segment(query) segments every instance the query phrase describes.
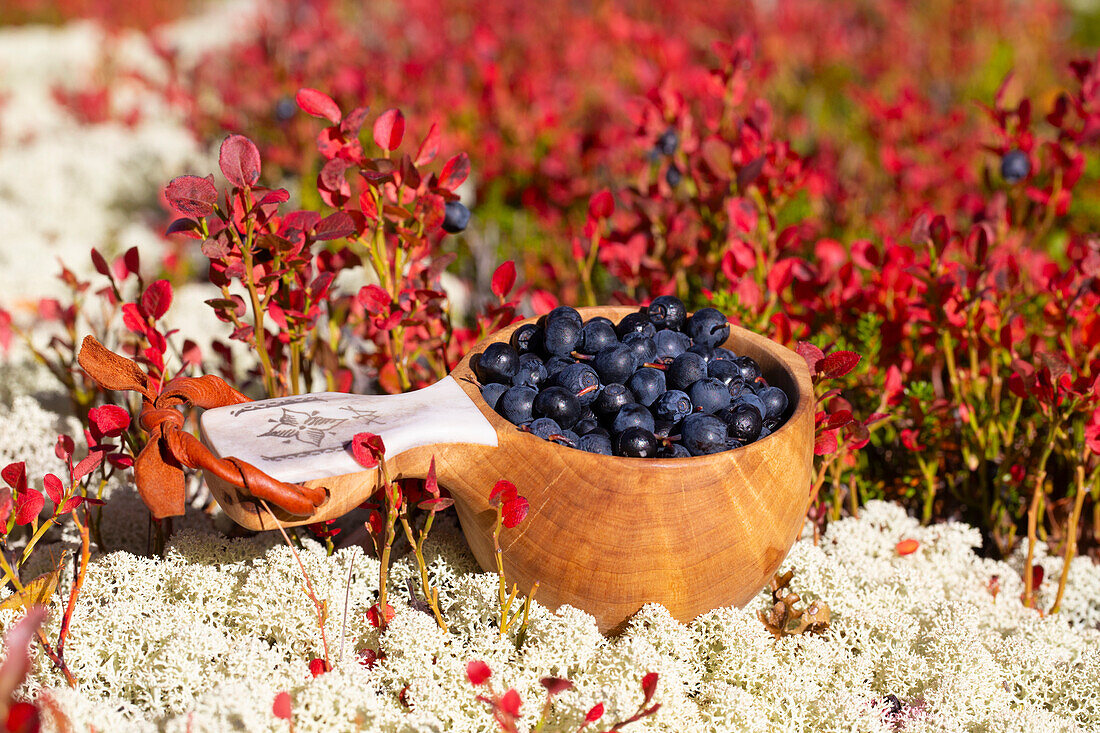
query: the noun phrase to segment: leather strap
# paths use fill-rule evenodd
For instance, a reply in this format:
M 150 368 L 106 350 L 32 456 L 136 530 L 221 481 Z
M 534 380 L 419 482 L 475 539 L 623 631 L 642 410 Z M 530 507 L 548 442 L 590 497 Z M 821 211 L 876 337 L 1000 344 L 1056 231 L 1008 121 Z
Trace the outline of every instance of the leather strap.
M 310 488 L 277 480 L 248 463 L 233 457 L 219 458 L 183 428 L 185 418 L 175 407 L 192 407 L 211 408 L 243 403 L 251 400 L 215 376 L 178 377 L 168 382 L 158 395 L 150 386 L 149 379 L 136 362 L 111 352 L 90 335 L 84 338 L 78 358 L 80 366 L 101 388 L 119 391 L 127 390 L 139 392 L 144 399 L 139 424 L 149 433 L 150 439 L 135 461 L 135 482 L 142 498 L 156 519 L 184 515 L 186 496 L 183 467 L 206 471 L 235 486 L 258 500 L 266 500 L 294 516 L 308 516 L 327 500 L 329 492 L 323 487 Z

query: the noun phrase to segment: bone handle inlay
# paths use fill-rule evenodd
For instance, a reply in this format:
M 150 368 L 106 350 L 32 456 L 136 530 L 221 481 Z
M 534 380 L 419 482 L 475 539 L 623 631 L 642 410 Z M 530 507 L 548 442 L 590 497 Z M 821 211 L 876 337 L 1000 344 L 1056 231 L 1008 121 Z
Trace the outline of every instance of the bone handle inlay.
M 434 444 L 469 443 L 496 447 L 498 443 L 496 431 L 454 379 L 449 376 L 426 388 L 400 395 L 362 395 L 327 392 L 271 399 L 207 410 L 199 419 L 203 442 L 219 457 L 233 456 L 248 462 L 278 480 L 294 483 L 364 471 L 351 455 L 350 442 L 356 433 L 369 432 L 381 435 L 390 458 L 410 449 Z

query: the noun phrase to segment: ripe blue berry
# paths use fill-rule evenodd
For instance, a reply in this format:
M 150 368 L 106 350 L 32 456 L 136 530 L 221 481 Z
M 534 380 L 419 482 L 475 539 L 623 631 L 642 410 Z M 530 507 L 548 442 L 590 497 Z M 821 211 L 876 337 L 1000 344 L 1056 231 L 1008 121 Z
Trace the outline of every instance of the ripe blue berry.
M 672 188 L 676 188 L 682 181 L 683 175 L 680 169 L 675 165 L 670 165 L 666 172 L 665 178 L 668 185 Z
M 621 456 L 646 458 L 655 456 L 657 452 L 657 442 L 651 431 L 641 427 L 630 427 L 618 435 L 616 442 L 617 454 Z
M 670 389 L 658 397 L 653 404 L 653 413 L 657 419 L 668 422 L 675 425 L 692 413 L 694 407 L 688 395 L 683 391 L 676 389 Z
M 509 384 L 519 365 L 519 355 L 510 345 L 500 342 L 496 342 L 489 345 L 478 357 L 474 366 L 475 375 L 482 384 L 497 382 L 504 384 Z
M 613 383 L 625 384 L 637 367 L 633 351 L 629 346 L 621 344 L 607 348 L 598 353 L 592 363 L 601 380 L 604 384 Z
M 743 381 L 749 383 L 753 383 L 761 374 L 759 366 L 755 360 L 747 356 L 743 356 L 737 358 L 734 362 L 740 368 Z
M 442 227 L 445 232 L 452 234 L 462 232 L 467 228 L 471 215 L 469 209 L 461 203 L 457 201 L 448 201 L 445 205 L 445 215 Z
M 596 371 L 586 364 L 577 363 L 566 367 L 559 372 L 556 377 L 556 383 L 576 397 L 581 405 L 589 405 L 596 399 L 600 384 Z
M 589 355 L 596 355 L 602 350 L 618 343 L 618 339 L 613 326 L 602 321 L 591 320 L 582 327 L 580 340 L 577 346 L 577 351 L 582 354 Z
M 732 380 L 743 381 L 740 368 L 734 362 L 723 359 L 714 359 L 707 364 L 707 372 L 708 376 L 717 380 L 728 386 Z
M 673 360 L 666 373 L 667 382 L 670 389 L 686 390 L 692 383 L 707 376 L 707 364 L 703 357 L 691 352 L 685 352 Z
M 297 106 L 294 100 L 288 97 L 283 97 L 277 101 L 274 110 L 275 119 L 279 122 L 286 122 L 293 118 L 297 112 Z
M 579 328 L 583 326 L 583 321 L 579 311 L 569 306 L 558 306 L 551 310 L 546 317 L 547 321 L 553 321 L 562 318 L 567 318 L 575 324 Z
M 577 448 L 579 443 L 580 437 L 577 433 L 571 430 L 563 429 L 560 433 L 549 437 L 549 441 L 571 448 Z
M 685 305 L 679 298 L 669 295 L 656 297 L 647 308 L 647 314 L 652 324 L 659 330 L 667 329 L 678 330 L 682 328 L 687 318 Z
M 758 395 L 765 406 L 766 410 L 764 420 L 778 420 L 784 413 L 788 406 L 788 399 L 786 394 L 782 389 L 772 386 L 763 389 Z
M 656 143 L 654 148 L 660 155 L 671 156 L 675 153 L 679 143 L 678 135 L 676 131 L 670 128 L 661 134 Z
M 627 387 L 619 383 L 608 383 L 601 389 L 592 405 L 593 410 L 599 415 L 613 417 L 624 405 L 636 402 L 634 395 Z
M 514 349 L 521 354 L 535 351 L 541 347 L 542 335 L 541 329 L 535 324 L 528 323 L 520 326 L 513 332 L 510 339 L 510 343 Z
M 511 387 L 500 396 L 496 408 L 499 414 L 511 423 L 518 425 L 531 421 L 533 417 L 533 407 L 535 399 L 539 393 L 535 389 L 528 387 Z
M 628 385 L 637 402 L 647 407 L 651 406 L 658 396 L 666 391 L 666 384 L 665 375 L 662 370 L 646 367 L 637 370 L 629 380 Z
M 632 403 L 623 406 L 616 415 L 612 423 L 612 433 L 619 434 L 629 428 L 636 427 L 644 428 L 651 435 L 655 426 L 653 414 L 645 407 L 637 403 Z
M 744 390 L 738 399 L 740 403 L 752 405 L 759 413 L 762 421 L 766 417 L 767 409 L 762 400 L 755 394 L 748 390 Z
M 656 333 L 656 329 L 645 312 L 635 312 L 624 317 L 616 327 L 616 332 L 620 340 L 624 340 L 629 333 L 636 332 L 640 332 L 652 338 Z
M 532 434 L 545 440 L 549 439 L 552 435 L 559 435 L 563 432 L 561 427 L 554 419 L 543 417 L 535 420 L 529 424 L 528 429 Z
M 716 348 L 702 344 L 694 344 L 686 351 L 702 356 L 704 360 L 709 364 L 714 358 L 716 354 Z
M 1014 149 L 1005 153 L 1001 160 L 1000 166 L 1002 178 L 1009 184 L 1014 184 L 1027 178 L 1030 173 L 1031 167 L 1030 161 L 1027 154 L 1018 149 Z
M 567 367 L 578 362 L 574 359 L 567 356 L 553 356 L 544 363 L 547 371 L 547 385 L 552 385 L 560 372 Z
M 536 355 L 528 353 L 520 356 L 519 366 L 511 381 L 514 386 L 528 386 L 537 390 L 549 378 L 544 362 Z
M 509 389 L 506 385 L 498 383 L 489 383 L 481 387 L 481 395 L 490 408 L 495 410 L 499 401 L 501 396 Z
M 723 422 L 711 415 L 695 414 L 685 419 L 681 434 L 683 444 L 692 456 L 706 455 L 726 450 L 727 428 Z
M 670 330 L 659 330 L 654 338 L 657 351 L 656 358 L 664 360 L 666 359 L 671 360 L 683 353 L 691 346 L 690 338 L 682 332 Z
M 634 354 L 636 364 L 641 365 L 652 362 L 656 357 L 656 344 L 653 338 L 646 335 L 640 332 L 634 332 L 629 334 L 624 338 L 623 343 L 631 348 Z
M 582 437 L 599 427 L 597 421 L 591 418 L 583 418 L 574 425 L 573 430 Z
M 687 458 L 691 457 L 690 452 L 681 444 L 675 443 L 658 447 L 657 457 L 662 458 Z
M 545 389 L 538 393 L 534 401 L 534 414 L 540 417 L 547 417 L 553 419 L 563 428 L 571 428 L 581 417 L 581 406 L 576 396 L 564 388 L 557 386 L 553 386 Z
M 612 444 L 610 438 L 605 434 L 593 433 L 589 433 L 581 436 L 577 447 L 586 452 L 608 456 L 613 455 Z
M 710 414 L 729 406 L 731 399 L 728 389 L 723 383 L 716 379 L 707 377 L 696 381 L 689 387 L 688 395 L 695 407 L 695 411 Z
M 752 405 L 743 404 L 734 408 L 731 421 L 729 425 L 729 437 L 744 443 L 749 443 L 757 439 L 760 435 L 762 424 L 762 419 L 759 413 Z
M 713 308 L 704 308 L 695 312 L 692 317 L 687 320 L 687 333 L 696 343 L 714 347 L 722 345 L 729 338 L 730 330 L 730 325 L 726 317 L 720 312 Z
M 548 317 L 544 324 L 543 347 L 547 353 L 558 356 L 565 356 L 575 350 L 580 339 L 581 333 L 581 325 L 567 316 L 563 316 L 556 318 Z

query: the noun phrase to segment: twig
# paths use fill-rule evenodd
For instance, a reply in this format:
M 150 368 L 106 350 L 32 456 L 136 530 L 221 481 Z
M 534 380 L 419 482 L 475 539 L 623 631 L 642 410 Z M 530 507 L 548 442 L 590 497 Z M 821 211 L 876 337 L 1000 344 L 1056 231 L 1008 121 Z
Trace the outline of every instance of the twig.
M 1079 464 L 1076 469 L 1076 492 L 1074 506 L 1067 526 L 1066 541 L 1064 552 L 1062 569 L 1060 575 L 1056 597 L 1050 613 L 1057 613 L 1060 609 L 1068 577 L 1070 566 L 1076 553 L 1077 545 L 1077 532 L 1084 499 L 1087 494 L 1085 483 L 1085 465 Z

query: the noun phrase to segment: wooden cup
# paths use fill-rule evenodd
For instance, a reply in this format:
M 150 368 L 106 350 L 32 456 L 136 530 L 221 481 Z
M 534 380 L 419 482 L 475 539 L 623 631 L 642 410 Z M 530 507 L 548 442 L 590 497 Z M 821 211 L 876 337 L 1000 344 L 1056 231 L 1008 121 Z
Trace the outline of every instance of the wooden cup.
M 500 330 L 473 348 L 448 377 L 428 388 L 403 395 L 374 396 L 324 393 L 274 399 L 208 410 L 201 418 L 202 441 L 217 455 L 241 458 L 283 481 L 326 486 L 331 497 L 309 518 L 275 512 L 284 527 L 339 517 L 365 501 L 377 487 L 377 469 L 365 470 L 353 461 L 347 446 L 354 433 L 373 432 L 382 436 L 387 448 L 386 466 L 391 478 L 424 477 L 434 455 L 439 483 L 450 491 L 465 537 L 482 568 L 496 569 L 491 532 L 496 518 L 488 494 L 498 479 L 510 480 L 530 503 L 529 515 L 518 527 L 502 531 L 503 561 L 508 580 L 525 592 L 538 580 L 537 601 L 553 610 L 565 603 L 592 613 L 602 632 L 614 632 L 646 602 L 661 603 L 683 623 L 715 607 L 746 604 L 767 584 L 800 533 L 810 497 L 815 400 L 809 370 L 801 356 L 769 339 L 734 326 L 725 347 L 756 360 L 769 384 L 783 388 L 790 398 L 787 421 L 771 435 L 739 449 L 693 458 L 651 459 L 600 456 L 549 442 L 519 430 L 487 406 L 469 364 L 491 342 L 504 341 L 526 320 Z M 252 530 L 275 529 L 268 515 L 248 495 L 208 474 L 208 484 L 227 515 Z M 584 320 L 601 315 L 616 322 L 636 309 L 625 307 L 579 308 Z

